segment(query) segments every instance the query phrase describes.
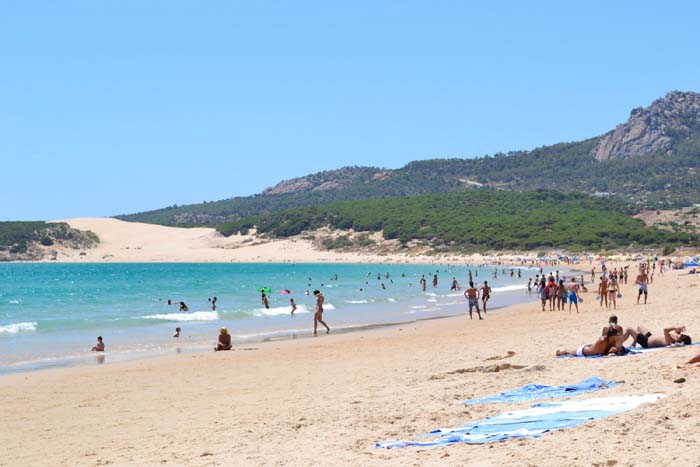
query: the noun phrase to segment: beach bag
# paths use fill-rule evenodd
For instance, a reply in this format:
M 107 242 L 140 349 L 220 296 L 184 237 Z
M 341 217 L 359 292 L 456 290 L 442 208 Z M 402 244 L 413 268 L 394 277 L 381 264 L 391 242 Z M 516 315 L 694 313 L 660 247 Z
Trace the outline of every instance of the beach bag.
M 622 298 L 622 294 L 620 293 L 618 293 L 617 296 L 618 299 L 621 299 Z

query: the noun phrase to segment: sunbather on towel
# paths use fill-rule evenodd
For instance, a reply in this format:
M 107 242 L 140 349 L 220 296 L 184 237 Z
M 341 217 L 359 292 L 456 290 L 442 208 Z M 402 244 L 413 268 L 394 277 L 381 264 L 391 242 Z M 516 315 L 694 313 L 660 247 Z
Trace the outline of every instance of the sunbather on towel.
M 564 349 L 556 351 L 556 356 L 565 356 L 569 355 L 578 357 L 607 355 L 611 353 L 616 353 L 618 349 L 616 346 L 618 339 L 616 328 L 610 328 L 605 337 L 600 337 L 595 343 L 587 345 L 581 345 L 578 349 L 568 350 Z
M 691 338 L 685 333 L 686 329 L 685 326 L 668 327 L 663 330 L 663 336 L 652 335 L 646 327 L 642 326 L 638 326 L 636 330 L 628 328 L 622 336 L 621 341 L 623 343 L 631 336 L 633 340 L 633 345 L 639 344 L 642 348 L 652 348 L 669 346 L 674 344 L 685 345 L 690 345 L 692 342 Z

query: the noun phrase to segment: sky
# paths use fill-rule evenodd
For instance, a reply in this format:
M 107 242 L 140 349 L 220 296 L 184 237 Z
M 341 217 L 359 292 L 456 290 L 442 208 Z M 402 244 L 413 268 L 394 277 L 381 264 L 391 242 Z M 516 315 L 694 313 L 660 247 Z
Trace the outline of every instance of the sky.
M 0 18 L 0 220 L 40 220 L 113 215 L 254 194 L 285 179 L 353 164 L 397 168 L 413 160 L 449 157 L 473 157 L 601 135 L 627 119 L 632 108 L 648 105 L 671 90 L 700 91 L 697 24 L 700 3 L 627 1 L 548 2 L 388 1 L 146 1 L 4 1 Z

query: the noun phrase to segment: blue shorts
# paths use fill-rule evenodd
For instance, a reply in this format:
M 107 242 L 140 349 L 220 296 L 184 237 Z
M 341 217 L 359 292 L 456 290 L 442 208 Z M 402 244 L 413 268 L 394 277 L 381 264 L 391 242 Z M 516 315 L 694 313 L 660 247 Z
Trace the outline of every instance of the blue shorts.
M 569 295 L 569 299 L 570 303 L 575 304 L 579 303 L 578 302 L 576 293 L 572 292 L 570 292 Z

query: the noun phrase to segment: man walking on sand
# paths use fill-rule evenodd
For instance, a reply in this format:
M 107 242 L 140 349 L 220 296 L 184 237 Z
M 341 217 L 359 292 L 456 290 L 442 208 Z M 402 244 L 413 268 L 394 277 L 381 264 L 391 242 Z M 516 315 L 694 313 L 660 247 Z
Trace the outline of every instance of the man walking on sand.
M 579 298 L 578 294 L 579 290 L 579 286 L 576 282 L 576 279 L 572 277 L 570 283 L 567 288 L 569 295 L 569 312 L 571 312 L 571 308 L 572 304 L 576 306 L 576 312 L 579 313 L 578 304 Z
M 639 291 L 637 299 L 637 304 L 639 304 L 640 298 L 643 293 L 644 295 L 644 303 L 647 304 L 648 292 L 648 277 L 646 273 L 641 269 L 636 279 L 635 284 L 639 285 Z
M 313 294 L 317 297 L 316 309 L 314 317 L 314 330 L 313 335 L 316 336 L 317 334 L 317 326 L 319 322 L 327 329 L 327 334 L 330 334 L 330 329 L 327 325 L 323 320 L 323 306 L 325 299 L 322 293 L 318 290 L 314 290 Z
M 475 307 L 480 320 L 482 320 L 479 307 L 479 292 L 474 286 L 473 282 L 469 282 L 469 287 L 464 293 L 465 298 L 469 301 L 469 313 L 470 319 L 473 319 L 472 310 Z

